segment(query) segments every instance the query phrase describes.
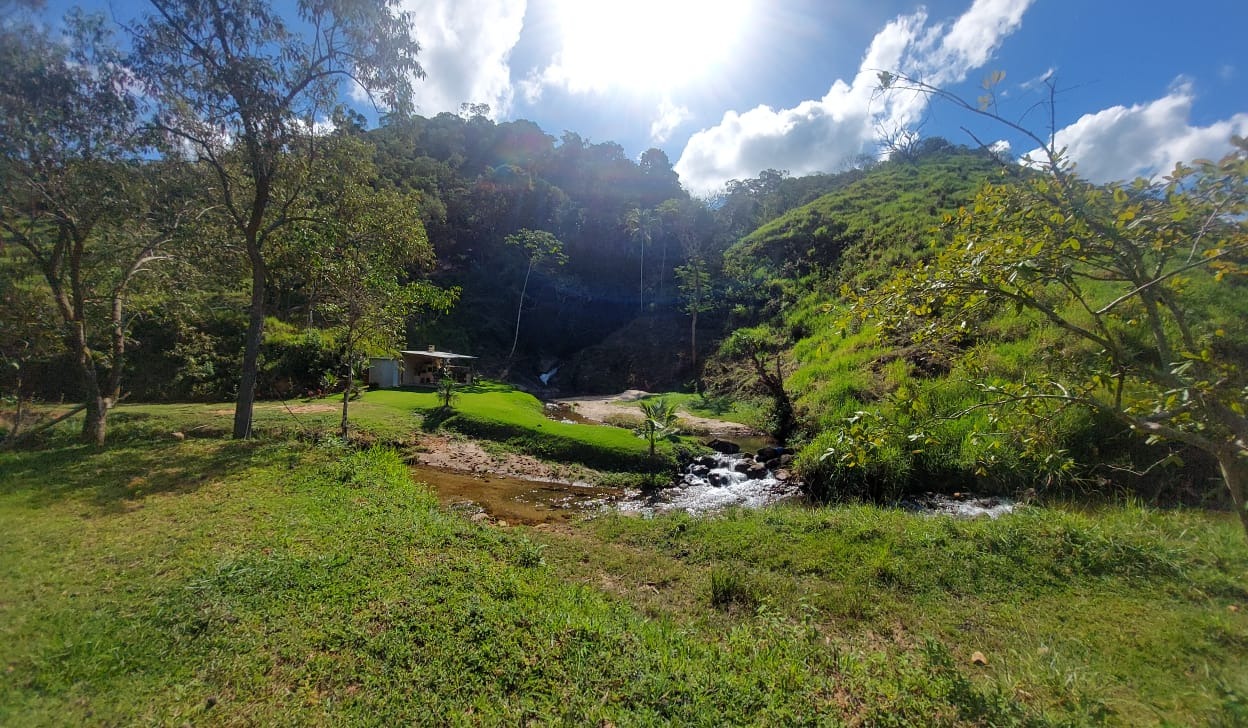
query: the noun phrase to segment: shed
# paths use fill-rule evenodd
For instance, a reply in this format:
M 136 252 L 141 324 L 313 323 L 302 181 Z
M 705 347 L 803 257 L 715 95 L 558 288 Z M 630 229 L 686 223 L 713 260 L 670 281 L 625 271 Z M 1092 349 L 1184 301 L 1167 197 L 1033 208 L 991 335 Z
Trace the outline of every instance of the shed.
M 435 385 L 445 374 L 460 383 L 471 383 L 475 375 L 471 363 L 476 357 L 469 355 L 440 351 L 431 345 L 425 350 L 401 350 L 399 358 L 370 358 L 369 383 L 383 387 Z

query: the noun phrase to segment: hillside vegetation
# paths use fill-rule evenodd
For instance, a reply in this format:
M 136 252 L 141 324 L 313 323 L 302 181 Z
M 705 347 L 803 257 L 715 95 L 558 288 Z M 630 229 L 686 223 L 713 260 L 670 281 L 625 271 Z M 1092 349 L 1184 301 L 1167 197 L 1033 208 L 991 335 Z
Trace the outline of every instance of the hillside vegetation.
M 883 330 L 876 316 L 884 285 L 917 269 L 948 246 L 959 229 L 952 222 L 977 203 L 976 195 L 986 183 L 1021 184 L 992 156 L 929 140 L 915 157 L 881 164 L 848 185 L 766 223 L 725 252 L 726 270 L 735 277 L 733 323 L 745 326 L 728 338 L 716 363 L 719 384 L 779 401 L 786 396 L 798 422 L 792 440 L 802 448 L 799 464 L 812 493 L 820 497 L 865 497 L 891 499 L 916 490 L 1100 492 L 1129 491 L 1151 498 L 1215 501 L 1224 498 L 1211 454 L 1174 441 L 1167 467 L 1149 467 L 1166 457 L 1166 450 L 1146 447 L 1121 420 L 1087 407 L 1063 407 L 1044 412 L 985 406 L 1001 397 L 1001 386 L 1037 379 L 1069 362 L 1088 360 L 1096 351 L 1031 308 L 981 305 L 935 336 L 927 331 L 938 314 L 913 303 L 899 307 Z M 1192 324 L 1215 336 L 1215 347 L 1232 361 L 1246 349 L 1242 277 L 1223 278 L 1210 270 L 1193 270 L 1178 284 Z M 759 358 L 784 372 L 784 392 L 759 385 L 753 371 Z M 1092 280 L 1084 295 L 1103 304 L 1131 288 L 1118 283 Z M 1078 319 L 1077 300 L 1057 312 Z M 738 339 L 764 343 L 743 349 Z M 1138 336 L 1130 345 L 1148 347 Z

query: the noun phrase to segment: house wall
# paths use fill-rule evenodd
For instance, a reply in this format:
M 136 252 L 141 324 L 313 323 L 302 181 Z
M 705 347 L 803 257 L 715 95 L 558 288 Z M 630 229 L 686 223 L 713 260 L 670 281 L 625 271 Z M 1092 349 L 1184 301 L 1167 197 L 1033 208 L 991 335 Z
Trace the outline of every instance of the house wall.
M 400 385 L 400 364 L 397 359 L 383 358 L 371 358 L 369 367 L 368 378 L 369 383 L 384 388 L 396 387 Z

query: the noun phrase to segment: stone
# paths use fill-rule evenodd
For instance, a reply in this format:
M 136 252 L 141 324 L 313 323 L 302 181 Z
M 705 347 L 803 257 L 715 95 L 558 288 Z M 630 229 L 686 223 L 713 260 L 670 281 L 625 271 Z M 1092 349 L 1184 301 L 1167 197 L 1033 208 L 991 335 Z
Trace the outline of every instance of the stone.
M 723 454 L 736 454 L 740 452 L 740 445 L 729 441 L 716 438 L 704 443 L 708 447 Z
M 979 651 L 975 651 L 971 657 L 971 662 L 976 665 L 985 666 L 989 664 L 985 655 Z
M 489 521 L 489 515 L 482 511 L 474 514 L 470 517 L 470 521 L 474 523 L 485 523 Z
M 781 466 L 781 462 L 779 457 L 765 461 L 765 467 L 769 470 L 778 470 Z
M 740 460 L 733 465 L 733 470 L 740 473 L 747 473 L 751 467 L 756 464 L 751 460 Z
M 728 484 L 729 480 L 728 476 L 721 472 L 712 471 L 708 477 L 708 482 L 714 487 L 722 487 Z
M 757 450 L 757 459 L 764 462 L 777 458 L 786 452 L 782 447 L 767 446 Z
M 788 481 L 792 477 L 790 472 L 785 469 L 780 469 L 775 471 L 773 475 L 777 481 L 783 482 Z
M 751 479 L 761 479 L 765 478 L 768 472 L 767 466 L 762 463 L 754 462 L 749 464 L 745 472 L 746 476 Z
M 793 463 L 794 457 L 793 455 L 786 452 L 780 456 L 779 460 L 780 464 L 780 467 L 787 467 Z
M 176 441 L 185 441 L 186 437 L 185 433 L 178 431 L 171 433 L 171 437 Z

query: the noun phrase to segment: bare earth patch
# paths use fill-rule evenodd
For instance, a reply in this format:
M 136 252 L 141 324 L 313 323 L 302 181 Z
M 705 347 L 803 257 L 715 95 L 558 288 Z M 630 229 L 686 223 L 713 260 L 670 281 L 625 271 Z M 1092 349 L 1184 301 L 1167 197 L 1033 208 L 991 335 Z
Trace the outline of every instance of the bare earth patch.
M 525 479 L 552 482 L 573 483 L 567 472 L 531 456 L 515 453 L 490 453 L 476 441 L 437 434 L 420 434 L 416 442 L 415 461 L 422 465 L 478 473 L 487 473 Z

